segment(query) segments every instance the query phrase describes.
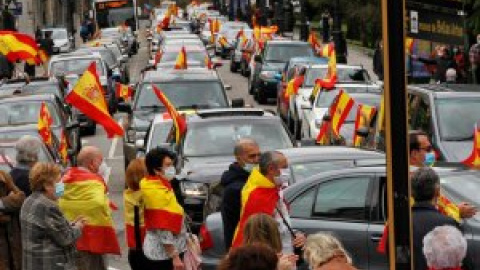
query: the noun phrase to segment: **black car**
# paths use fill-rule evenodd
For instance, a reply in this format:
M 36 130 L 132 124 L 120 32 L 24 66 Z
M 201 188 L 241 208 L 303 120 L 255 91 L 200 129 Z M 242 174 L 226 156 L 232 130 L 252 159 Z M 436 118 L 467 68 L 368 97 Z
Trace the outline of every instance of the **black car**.
M 276 79 L 276 75 L 284 70 L 286 64 L 292 57 L 314 57 L 314 53 L 310 44 L 306 42 L 283 40 L 274 40 L 266 42 L 264 49 L 260 55 L 255 55 L 254 57 L 255 65 L 249 80 L 249 93 L 254 95 L 255 99 L 261 104 L 266 103 L 268 98 L 277 98 L 277 88 L 278 80 Z

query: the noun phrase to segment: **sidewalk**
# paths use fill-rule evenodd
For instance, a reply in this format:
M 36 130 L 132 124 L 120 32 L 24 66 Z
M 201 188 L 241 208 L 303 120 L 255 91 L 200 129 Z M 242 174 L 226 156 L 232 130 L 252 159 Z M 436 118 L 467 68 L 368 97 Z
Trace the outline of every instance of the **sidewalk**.
M 356 46 L 348 44 L 348 54 L 347 61 L 349 65 L 361 65 L 367 70 L 373 81 L 375 81 L 378 79 L 374 72 L 373 71 L 373 62 L 372 57 L 366 54 L 366 52 L 360 48 Z

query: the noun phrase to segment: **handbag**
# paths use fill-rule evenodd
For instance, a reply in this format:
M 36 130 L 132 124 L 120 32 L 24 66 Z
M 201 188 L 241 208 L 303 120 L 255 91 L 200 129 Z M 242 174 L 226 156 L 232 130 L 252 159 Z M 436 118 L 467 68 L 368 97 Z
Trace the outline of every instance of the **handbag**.
M 200 243 L 198 237 L 194 234 L 193 234 L 186 217 L 185 225 L 187 229 L 187 233 L 186 246 L 187 248 L 184 254 L 183 259 L 185 270 L 200 270 L 202 261 L 201 256 L 201 250 Z
M 292 239 L 295 239 L 296 237 L 295 233 L 292 227 L 289 225 L 281 211 L 276 206 L 276 210 L 279 214 L 282 220 L 282 221 L 289 231 L 291 235 Z M 297 266 L 299 266 L 305 263 L 303 255 L 303 247 L 293 247 L 294 249 L 294 254 L 298 256 L 299 259 L 297 261 Z

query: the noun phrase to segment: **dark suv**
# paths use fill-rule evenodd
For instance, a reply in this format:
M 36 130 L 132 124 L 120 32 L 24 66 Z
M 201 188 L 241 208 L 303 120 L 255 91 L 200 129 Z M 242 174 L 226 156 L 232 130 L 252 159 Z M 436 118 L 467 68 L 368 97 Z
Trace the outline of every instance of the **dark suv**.
M 261 104 L 266 103 L 268 98 L 277 98 L 277 87 L 278 81 L 276 78 L 276 74 L 283 71 L 287 62 L 293 57 L 313 57 L 314 53 L 310 44 L 306 42 L 285 40 L 273 40 L 267 42 L 263 51 L 260 55 L 254 56 L 254 66 L 249 81 L 249 93 L 254 95 L 255 99 Z
M 480 118 L 480 90 L 478 85 L 438 84 L 432 85 L 417 85 L 408 87 L 408 92 L 409 122 L 410 129 L 422 130 L 428 133 L 439 160 L 451 162 L 460 162 L 466 159 L 472 151 L 473 145 L 474 126 Z

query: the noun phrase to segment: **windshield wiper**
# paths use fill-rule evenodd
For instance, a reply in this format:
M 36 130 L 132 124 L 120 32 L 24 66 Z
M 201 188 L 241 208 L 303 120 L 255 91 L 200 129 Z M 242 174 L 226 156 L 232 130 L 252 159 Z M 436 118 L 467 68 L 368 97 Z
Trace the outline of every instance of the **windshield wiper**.
M 194 104 L 190 105 L 182 106 L 177 107 L 177 110 L 192 110 L 203 109 L 207 109 L 211 108 L 211 106 L 206 104 Z
M 467 137 L 449 137 L 444 140 L 447 141 L 454 141 L 459 142 L 466 141 L 470 141 L 474 139 L 474 137 L 475 136 L 471 135 Z
M 145 106 L 140 106 L 139 109 L 151 109 L 155 110 L 164 109 L 166 108 L 164 106 L 156 105 L 147 105 Z

